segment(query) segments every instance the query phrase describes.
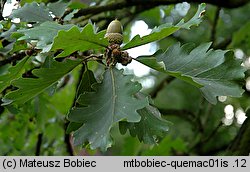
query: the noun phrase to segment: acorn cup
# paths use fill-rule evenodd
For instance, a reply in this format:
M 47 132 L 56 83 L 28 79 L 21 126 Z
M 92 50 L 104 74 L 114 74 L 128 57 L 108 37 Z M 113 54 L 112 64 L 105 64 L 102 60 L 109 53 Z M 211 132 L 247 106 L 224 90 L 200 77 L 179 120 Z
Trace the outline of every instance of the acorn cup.
M 110 44 L 117 44 L 121 45 L 123 41 L 123 34 L 122 36 L 123 29 L 122 25 L 119 20 L 116 19 L 112 21 L 108 26 L 105 36 L 105 38 L 107 38 Z

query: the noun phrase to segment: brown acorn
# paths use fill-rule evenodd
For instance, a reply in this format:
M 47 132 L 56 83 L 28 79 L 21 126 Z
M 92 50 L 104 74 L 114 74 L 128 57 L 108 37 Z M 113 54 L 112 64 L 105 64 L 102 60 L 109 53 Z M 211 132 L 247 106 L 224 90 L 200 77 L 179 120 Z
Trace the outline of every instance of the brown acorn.
M 119 20 L 116 19 L 112 21 L 108 26 L 105 36 L 105 38 L 107 38 L 110 44 L 117 44 L 121 45 L 123 41 L 123 34 L 122 36 L 123 29 L 122 25 Z

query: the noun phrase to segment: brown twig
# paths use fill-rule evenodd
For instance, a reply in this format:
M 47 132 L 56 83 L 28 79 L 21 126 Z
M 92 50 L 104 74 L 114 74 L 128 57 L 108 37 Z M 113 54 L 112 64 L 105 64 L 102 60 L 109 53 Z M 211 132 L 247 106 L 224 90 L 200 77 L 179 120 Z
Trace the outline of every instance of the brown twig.
M 161 5 L 166 5 L 180 3 L 185 1 L 181 0 L 146 0 L 148 1 L 142 0 L 128 0 L 130 1 L 126 1 L 116 2 L 101 6 L 93 6 L 79 10 L 79 12 L 75 14 L 75 17 L 79 17 L 84 15 L 93 14 L 97 14 L 108 11 L 112 11 L 116 10 L 130 7 L 135 6 L 140 6 L 142 7 L 149 6 L 153 8 L 153 7 Z M 250 2 L 249 0 L 237 0 L 239 1 L 232 0 L 228 0 L 226 4 L 223 0 L 213 1 L 215 0 L 203 0 L 205 1 L 201 1 L 205 3 L 211 3 L 209 4 L 215 5 L 219 7 L 232 8 L 236 8 L 244 5 Z M 187 0 L 184 2 L 195 3 L 200 3 L 202 2 L 199 0 Z

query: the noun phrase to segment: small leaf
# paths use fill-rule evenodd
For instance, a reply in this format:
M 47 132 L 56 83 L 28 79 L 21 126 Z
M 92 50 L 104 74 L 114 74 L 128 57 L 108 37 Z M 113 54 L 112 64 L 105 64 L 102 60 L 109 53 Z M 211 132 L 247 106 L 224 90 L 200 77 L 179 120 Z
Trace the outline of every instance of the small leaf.
M 172 34 L 182 28 L 189 29 L 191 26 L 200 24 L 201 22 L 201 17 L 200 15 L 203 11 L 204 13 L 205 7 L 206 6 L 203 2 L 202 4 L 200 4 L 196 13 L 190 20 L 185 23 L 184 20 L 182 20 L 176 25 L 174 25 L 170 23 L 163 24 L 156 28 L 154 28 L 150 34 L 145 36 L 141 37 L 138 35 L 137 35 L 130 41 L 122 47 L 123 50 L 130 49 L 128 48 L 133 48 L 139 46 L 162 39 Z
M 70 13 L 66 15 L 63 19 L 65 21 L 69 21 L 74 17 L 74 13 L 75 15 L 79 10 L 76 9 L 74 10 Z
M 176 26 L 187 29 L 190 29 L 191 26 L 197 26 L 203 21 L 201 20 L 205 12 L 205 9 L 206 5 L 207 4 L 203 3 L 201 4 L 200 4 L 197 11 L 193 17 L 188 21 L 186 22 L 182 19 Z
M 56 57 L 63 57 L 69 55 L 74 52 L 77 51 L 85 51 L 91 49 L 95 49 L 103 47 L 107 47 L 108 43 L 108 42 L 105 38 L 104 40 L 105 31 L 99 32 L 100 33 L 95 33 L 93 25 L 89 23 L 80 31 L 78 27 L 76 26 L 72 27 L 70 30 L 66 31 L 59 31 L 57 37 L 55 37 L 54 42 L 52 46 L 52 50 L 56 50 L 60 49 L 64 51 Z
M 23 58 L 19 63 L 18 62 L 15 66 L 11 66 L 8 70 L 8 73 L 4 75 L 0 76 L 0 92 L 2 92 L 7 86 L 11 85 L 11 81 L 21 76 L 23 68 L 24 68 L 24 66 L 28 59 L 28 57 Z
M 200 89 L 206 99 L 212 104 L 216 104 L 217 101 L 216 96 L 227 96 L 240 97 L 243 92 L 242 87 L 236 82 L 239 80 L 244 78 L 244 73 L 245 69 L 240 65 L 241 62 L 235 59 L 232 53 L 227 53 L 227 51 L 209 49 L 211 43 L 206 43 L 199 46 L 195 48 L 192 44 L 186 44 L 181 47 L 179 43 L 168 48 L 164 53 L 151 56 L 149 60 L 155 60 L 152 66 L 153 68 L 162 72 L 162 71 L 155 67 L 155 61 L 162 62 L 165 64 L 165 72 L 171 75 L 188 82 L 194 85 Z M 151 67 L 151 65 L 148 61 L 146 64 L 146 57 L 138 57 L 137 60 Z M 139 60 L 143 58 L 143 61 Z
M 76 107 L 71 110 L 68 116 L 69 120 L 73 122 L 84 123 L 74 134 L 74 144 L 76 145 L 85 144 L 87 141 L 92 149 L 100 148 L 104 150 L 111 146 L 112 142 L 110 131 L 113 126 L 118 122 L 124 120 L 131 122 L 136 122 L 140 121 L 140 116 L 135 110 L 141 109 L 147 105 L 147 100 L 138 100 L 133 96 L 141 89 L 141 85 L 137 82 L 131 82 L 132 76 L 124 76 L 121 71 L 114 68 L 108 68 L 104 74 L 104 78 L 102 83 L 93 85 L 93 87 L 96 92 L 86 92 L 81 95 L 78 100 L 78 103 L 84 107 Z
M 162 138 L 166 135 L 169 129 L 170 122 L 167 121 L 161 118 L 161 115 L 157 108 L 154 107 L 150 105 L 149 105 L 141 109 L 136 111 L 140 114 L 141 118 L 140 122 L 135 123 L 131 123 L 123 121 L 122 120 L 119 124 L 120 132 L 124 135 L 128 129 L 133 137 L 137 136 L 140 141 L 142 141 L 147 144 L 154 144 L 156 143 Z M 137 94 L 138 99 L 145 99 L 146 97 L 142 94 Z
M 13 87 L 14 86 L 19 88 L 18 89 L 9 93 L 3 98 L 4 102 L 10 103 L 12 102 L 19 105 L 24 103 L 31 99 L 45 90 L 50 86 L 52 85 L 60 79 L 66 74 L 68 73 L 81 63 L 81 60 L 67 60 L 63 62 L 58 62 L 54 60 L 49 68 L 44 68 L 36 69 L 32 72 L 37 78 L 20 78 L 12 82 Z M 48 57 L 46 58 L 50 58 L 52 57 Z
M 67 7 L 68 7 L 69 3 L 66 3 L 61 0 L 53 3 L 49 3 L 47 6 L 52 13 L 56 16 L 59 17 L 63 16 L 64 12 L 65 12 Z
M 21 33 L 25 35 L 21 37 L 17 40 L 38 40 L 36 47 L 38 49 L 43 49 L 43 52 L 47 52 L 49 50 L 53 41 L 55 36 L 57 35 L 58 31 L 63 30 L 68 30 L 74 25 L 60 25 L 54 22 L 45 22 L 40 25 L 30 29 L 27 29 L 19 30 L 16 32 Z
M 30 22 L 38 22 L 53 21 L 53 19 L 49 11 L 43 3 L 39 4 L 35 2 L 31 2 L 33 3 L 27 3 L 22 7 L 18 9 L 14 10 L 13 11 L 11 15 L 12 18 L 20 18 L 21 21 Z

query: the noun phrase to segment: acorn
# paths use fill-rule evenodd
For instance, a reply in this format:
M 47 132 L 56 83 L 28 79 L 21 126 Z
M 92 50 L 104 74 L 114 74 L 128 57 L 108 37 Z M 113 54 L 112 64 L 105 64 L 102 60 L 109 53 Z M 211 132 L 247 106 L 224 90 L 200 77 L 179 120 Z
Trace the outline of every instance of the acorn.
M 119 20 L 116 19 L 112 21 L 108 26 L 105 36 L 105 38 L 107 38 L 110 44 L 117 44 L 121 45 L 123 41 L 123 34 L 122 36 L 123 29 L 122 25 Z

